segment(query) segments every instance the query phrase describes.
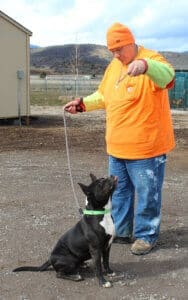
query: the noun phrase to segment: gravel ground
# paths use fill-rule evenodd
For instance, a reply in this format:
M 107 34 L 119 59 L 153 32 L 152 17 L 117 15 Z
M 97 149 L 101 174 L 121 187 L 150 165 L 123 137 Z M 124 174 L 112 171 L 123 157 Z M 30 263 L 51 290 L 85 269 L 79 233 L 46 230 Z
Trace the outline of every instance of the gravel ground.
M 135 256 L 130 253 L 130 245 L 121 245 L 113 244 L 111 252 L 111 266 L 117 275 L 112 281 L 114 286 L 110 289 L 100 288 L 94 275 L 92 261 L 89 261 L 88 268 L 83 270 L 84 281 L 76 283 L 65 280 L 57 279 L 53 271 L 38 273 L 25 272 L 21 273 L 12 273 L 13 268 L 24 265 L 40 265 L 46 260 L 58 238 L 80 219 L 71 188 L 67 160 L 62 112 L 60 108 L 38 107 L 32 107 L 32 117 L 29 126 L 21 126 L 4 124 L 0 126 L 0 137 L 1 141 L 0 152 L 0 220 L 1 236 L 0 269 L 0 300 L 55 300 L 72 299 L 157 300 L 163 299 L 178 300 L 186 300 L 188 296 L 188 177 L 188 153 L 187 149 L 188 127 L 188 112 L 172 112 L 177 146 L 168 156 L 166 175 L 164 185 L 162 215 L 161 234 L 156 247 L 150 254 L 143 256 Z M 71 166 L 76 193 L 81 207 L 84 207 L 85 198 L 76 182 L 82 182 L 87 184 L 90 180 L 88 173 L 92 172 L 97 176 L 107 175 L 107 156 L 105 151 L 104 132 L 104 115 L 102 111 L 73 116 L 66 115 L 67 130 L 69 142 Z

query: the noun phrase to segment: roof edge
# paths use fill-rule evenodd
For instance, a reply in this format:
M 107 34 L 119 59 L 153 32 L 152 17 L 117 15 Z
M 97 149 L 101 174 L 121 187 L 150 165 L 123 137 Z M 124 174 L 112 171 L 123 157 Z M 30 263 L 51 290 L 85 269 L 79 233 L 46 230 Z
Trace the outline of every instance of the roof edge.
M 14 25 L 18 28 L 25 32 L 26 33 L 30 36 L 32 36 L 32 32 L 28 29 L 22 25 L 12 18 L 10 17 L 6 14 L 0 10 L 0 16 L 2 17 L 9 22 Z

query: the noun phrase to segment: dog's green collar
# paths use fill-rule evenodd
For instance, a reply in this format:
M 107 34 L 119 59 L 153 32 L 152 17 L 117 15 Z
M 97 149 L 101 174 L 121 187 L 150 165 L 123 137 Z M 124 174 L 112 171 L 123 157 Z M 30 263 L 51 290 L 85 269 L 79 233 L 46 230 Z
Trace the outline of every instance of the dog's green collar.
M 98 210 L 90 210 L 84 209 L 83 212 L 84 215 L 102 215 L 110 213 L 112 211 L 110 209 Z

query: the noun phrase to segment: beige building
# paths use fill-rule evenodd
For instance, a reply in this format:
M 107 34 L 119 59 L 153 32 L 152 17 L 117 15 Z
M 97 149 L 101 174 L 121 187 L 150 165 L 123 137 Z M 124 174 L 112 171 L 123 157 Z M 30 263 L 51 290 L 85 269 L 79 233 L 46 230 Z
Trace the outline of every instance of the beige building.
M 30 95 L 29 91 L 30 87 L 30 37 L 33 33 L 27 29 L 16 21 L 11 18 L 1 11 L 0 12 L 0 43 L 1 47 L 0 54 L 0 119 L 5 118 L 13 118 L 17 117 L 21 120 L 23 116 L 28 118 L 30 114 Z

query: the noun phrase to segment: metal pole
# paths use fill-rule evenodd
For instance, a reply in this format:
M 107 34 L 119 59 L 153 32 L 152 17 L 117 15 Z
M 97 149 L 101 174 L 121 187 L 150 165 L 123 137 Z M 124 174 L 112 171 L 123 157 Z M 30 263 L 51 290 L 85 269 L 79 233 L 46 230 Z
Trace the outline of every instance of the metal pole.
M 21 108 L 22 92 L 22 88 L 21 81 L 24 77 L 24 73 L 23 70 L 18 70 L 17 73 L 18 84 L 17 93 L 17 97 L 18 113 L 19 122 L 20 128 L 22 124 L 21 123 Z

